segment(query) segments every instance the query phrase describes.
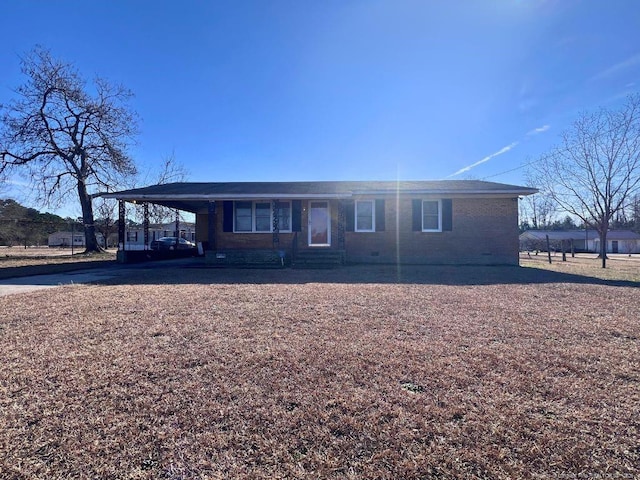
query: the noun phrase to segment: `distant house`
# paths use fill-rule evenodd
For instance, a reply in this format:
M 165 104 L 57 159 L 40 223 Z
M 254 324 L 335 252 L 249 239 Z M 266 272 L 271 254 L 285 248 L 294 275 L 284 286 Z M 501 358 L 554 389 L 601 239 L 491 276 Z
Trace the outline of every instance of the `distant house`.
M 575 252 L 585 252 L 600 253 L 600 239 L 598 231 L 590 229 L 586 230 L 582 230 L 566 230 L 562 231 L 546 230 L 527 230 L 519 235 L 521 250 L 542 250 L 546 251 L 546 237 L 548 236 L 551 249 L 558 250 L 562 250 L 562 241 L 566 242 L 564 248 L 570 250 L 572 245 Z M 607 234 L 607 253 L 640 253 L 640 234 L 634 232 L 629 230 L 610 230 Z
M 102 195 L 121 201 L 120 217 L 124 222 L 125 202 L 157 204 L 194 213 L 196 217 L 195 240 L 204 247 L 206 261 L 213 264 L 292 263 L 312 262 L 314 258 L 336 258 L 348 263 L 479 264 L 518 264 L 518 197 L 535 193 L 537 189 L 483 181 L 463 180 L 459 181 L 339 181 L 293 182 L 178 183 L 158 185 Z M 120 243 L 127 244 L 127 238 L 122 238 Z
M 69 231 L 60 231 L 52 233 L 48 237 L 48 247 L 58 247 L 63 248 L 72 246 L 81 248 L 85 246 L 85 239 L 84 232 L 80 231 L 73 232 Z M 104 247 L 104 238 L 102 234 L 96 233 L 98 244 Z

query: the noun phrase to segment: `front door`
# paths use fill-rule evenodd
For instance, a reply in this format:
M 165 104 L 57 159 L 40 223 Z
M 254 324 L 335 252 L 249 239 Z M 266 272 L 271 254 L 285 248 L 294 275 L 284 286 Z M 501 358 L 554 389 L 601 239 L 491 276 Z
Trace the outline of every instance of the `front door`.
M 308 228 L 309 232 L 309 246 L 330 246 L 330 233 L 331 219 L 328 201 L 310 201 L 309 204 Z
M 612 243 L 612 253 L 619 253 L 619 245 L 617 240 L 613 240 Z

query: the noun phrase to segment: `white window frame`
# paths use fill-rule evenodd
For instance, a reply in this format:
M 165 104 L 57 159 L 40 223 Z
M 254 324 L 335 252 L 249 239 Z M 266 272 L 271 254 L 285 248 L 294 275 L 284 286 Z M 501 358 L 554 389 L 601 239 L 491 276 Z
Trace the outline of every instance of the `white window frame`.
M 423 199 L 421 203 L 421 220 L 422 232 L 442 232 L 442 203 L 441 199 Z M 438 228 L 436 229 L 425 228 L 424 221 L 424 202 L 436 202 L 438 206 Z
M 273 204 L 273 200 L 259 200 L 253 201 L 247 200 L 245 201 L 239 200 L 233 202 L 233 232 L 241 234 L 244 233 L 273 233 L 273 223 L 274 217 Z M 236 223 L 237 216 L 236 215 L 236 208 L 238 202 L 251 204 L 251 230 L 237 230 Z M 256 230 L 256 215 L 257 211 L 256 204 L 269 203 L 269 230 Z M 288 233 L 292 232 L 292 201 L 287 200 L 277 202 L 280 204 L 289 204 L 289 228 L 285 229 L 279 228 L 279 232 L 284 233 Z
M 375 200 L 356 200 L 355 203 L 354 216 L 355 214 L 354 223 L 354 232 L 376 232 L 375 218 L 376 220 L 375 207 Z M 358 227 L 358 210 L 359 204 L 363 203 L 367 203 L 371 204 L 371 229 L 362 229 Z

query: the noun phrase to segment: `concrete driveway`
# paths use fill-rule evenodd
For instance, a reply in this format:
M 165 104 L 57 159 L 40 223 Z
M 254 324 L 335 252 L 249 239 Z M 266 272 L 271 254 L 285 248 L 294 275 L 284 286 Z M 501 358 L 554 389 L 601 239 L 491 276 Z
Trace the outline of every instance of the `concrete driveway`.
M 31 276 L 0 280 L 0 296 L 33 291 L 43 289 L 55 288 L 62 285 L 81 284 L 90 283 L 102 280 L 116 276 L 122 271 L 118 269 L 93 269 L 76 271 L 46 275 Z
M 144 269 L 169 268 L 179 268 L 203 261 L 196 258 L 188 258 L 186 259 L 175 259 L 124 265 L 115 263 L 107 267 L 91 268 L 60 273 L 19 277 L 0 280 L 0 296 L 53 288 L 64 285 L 85 284 L 99 282 L 108 279 L 125 276 L 135 270 Z

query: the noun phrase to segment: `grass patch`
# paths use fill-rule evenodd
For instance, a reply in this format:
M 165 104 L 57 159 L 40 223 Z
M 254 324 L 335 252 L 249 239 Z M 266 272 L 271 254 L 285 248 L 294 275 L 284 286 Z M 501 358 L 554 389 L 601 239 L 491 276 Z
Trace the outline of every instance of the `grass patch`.
M 331 272 L 183 269 L 141 269 L 124 284 L 77 286 L 0 298 L 0 351 L 0 478 L 128 478 L 132 479 L 247 478 L 629 478 L 640 475 L 640 355 L 640 296 L 635 286 L 558 281 L 572 276 L 530 268 L 406 268 L 401 277 L 394 268 L 347 268 Z M 495 281 L 470 283 L 469 275 Z M 554 279 L 531 283 L 526 278 Z
M 552 264 L 548 263 L 548 256 L 544 251 L 536 255 L 520 254 L 520 265 L 529 268 L 534 268 L 563 273 L 582 276 L 604 280 L 615 280 L 635 282 L 640 282 L 640 255 L 614 254 L 609 254 L 605 269 L 601 268 L 601 260 L 594 254 L 577 254 L 574 258 L 568 253 L 563 263 L 561 254 L 552 254 Z
M 83 262 L 115 260 L 116 256 L 115 250 L 102 253 L 94 253 L 88 254 L 82 253 L 82 249 L 76 249 L 72 255 L 71 249 L 64 249 L 40 247 L 38 248 L 31 247 L 26 249 L 21 247 L 0 248 L 0 269 L 7 269 L 19 267 L 31 267 L 53 265 L 69 264 Z

